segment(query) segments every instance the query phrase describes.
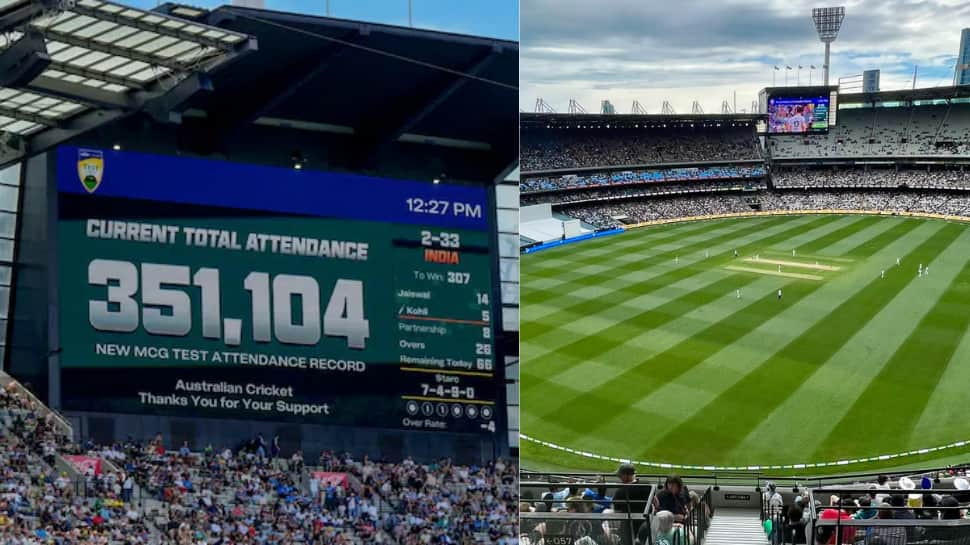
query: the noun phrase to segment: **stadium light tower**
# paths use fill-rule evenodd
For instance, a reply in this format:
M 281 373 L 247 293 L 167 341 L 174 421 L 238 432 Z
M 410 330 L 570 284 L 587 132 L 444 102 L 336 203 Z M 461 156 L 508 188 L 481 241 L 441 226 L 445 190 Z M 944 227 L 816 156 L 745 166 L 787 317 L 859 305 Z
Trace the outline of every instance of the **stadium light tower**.
M 824 82 L 825 86 L 829 86 L 830 49 L 830 45 L 836 39 L 845 15 L 845 7 L 812 8 L 812 17 L 820 40 L 825 44 L 824 75 Z

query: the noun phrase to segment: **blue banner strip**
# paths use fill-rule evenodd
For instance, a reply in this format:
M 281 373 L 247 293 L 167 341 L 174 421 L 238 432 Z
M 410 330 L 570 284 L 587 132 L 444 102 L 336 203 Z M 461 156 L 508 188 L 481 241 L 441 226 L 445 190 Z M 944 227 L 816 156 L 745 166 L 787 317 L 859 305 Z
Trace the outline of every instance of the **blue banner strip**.
M 624 229 L 620 228 L 611 230 L 594 232 L 581 235 L 563 240 L 556 240 L 543 243 L 539 245 L 526 248 L 523 253 L 529 254 L 568 244 L 570 244 L 604 236 L 619 234 L 624 232 Z
M 263 166 L 212 160 L 90 148 L 62 147 L 57 150 L 57 178 L 59 192 L 177 203 L 215 206 L 337 218 L 488 230 L 489 221 L 486 188 L 378 178 L 359 175 Z

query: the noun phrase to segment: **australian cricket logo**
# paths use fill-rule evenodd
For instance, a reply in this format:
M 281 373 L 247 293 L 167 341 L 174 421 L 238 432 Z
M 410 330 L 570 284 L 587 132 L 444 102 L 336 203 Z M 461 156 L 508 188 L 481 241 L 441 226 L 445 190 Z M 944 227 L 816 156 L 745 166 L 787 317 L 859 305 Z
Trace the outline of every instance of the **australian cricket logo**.
M 80 149 L 78 152 L 78 161 L 77 165 L 79 178 L 85 190 L 89 193 L 95 192 L 101 183 L 104 169 L 103 153 L 99 150 L 92 150 Z

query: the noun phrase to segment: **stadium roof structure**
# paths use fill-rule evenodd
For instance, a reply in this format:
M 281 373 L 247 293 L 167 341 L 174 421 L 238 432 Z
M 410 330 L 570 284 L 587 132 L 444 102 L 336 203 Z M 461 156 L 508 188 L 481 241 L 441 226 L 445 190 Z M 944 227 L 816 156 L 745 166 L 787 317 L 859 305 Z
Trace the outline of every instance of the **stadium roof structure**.
M 168 2 L 156 8 L 160 13 L 194 17 L 194 21 L 257 37 L 261 50 L 212 75 L 216 92 L 196 96 L 183 107 L 186 118 L 205 118 L 199 129 L 207 132 L 206 141 L 217 143 L 233 137 L 235 130 L 247 124 L 281 127 L 344 135 L 351 139 L 362 169 L 384 148 L 399 143 L 441 146 L 495 155 L 502 164 L 486 177 L 490 178 L 512 167 L 518 155 L 517 122 L 518 42 L 364 22 L 226 5 L 210 11 Z M 218 92 L 229 87 L 232 93 Z
M 885 102 L 905 102 L 921 100 L 946 100 L 970 97 L 970 86 L 946 86 L 940 87 L 882 91 L 874 93 L 845 93 L 839 95 L 840 104 Z
M 694 114 L 579 114 L 557 113 L 532 113 L 524 112 L 519 115 L 522 128 L 598 128 L 602 127 L 619 128 L 634 128 L 643 126 L 688 125 L 714 126 L 725 123 L 753 123 L 766 116 L 756 113 L 738 113 L 724 114 L 716 113 Z
M 15 45 L 42 32 L 52 62 L 39 74 L 27 74 L 11 88 L 19 94 L 6 101 L 0 93 L 0 115 L 17 113 L 17 138 L 1 137 L 16 153 L 0 154 L 0 166 L 30 156 L 97 127 L 132 127 L 121 119 L 144 112 L 156 123 L 175 129 L 186 151 L 203 155 L 218 154 L 254 134 L 253 128 L 283 128 L 303 133 L 346 137 L 355 168 L 366 172 L 383 150 L 400 144 L 444 148 L 473 157 L 469 164 L 487 166 L 480 179 L 490 180 L 514 167 L 518 154 L 517 120 L 518 44 L 512 41 L 235 6 L 223 6 L 210 10 L 169 2 L 145 12 L 106 0 L 0 0 L 0 31 L 24 33 Z M 0 52 L 0 87 L 4 80 L 4 52 Z M 49 120 L 37 106 L 50 109 Z M 137 40 L 156 33 L 155 41 Z
M 198 91 L 212 87 L 206 75 L 214 69 L 226 66 L 256 49 L 256 40 L 246 34 L 139 9 L 104 0 L 0 0 L 0 164 L 5 164 L 44 150 L 77 135 L 136 111 L 145 111 L 160 116 Z

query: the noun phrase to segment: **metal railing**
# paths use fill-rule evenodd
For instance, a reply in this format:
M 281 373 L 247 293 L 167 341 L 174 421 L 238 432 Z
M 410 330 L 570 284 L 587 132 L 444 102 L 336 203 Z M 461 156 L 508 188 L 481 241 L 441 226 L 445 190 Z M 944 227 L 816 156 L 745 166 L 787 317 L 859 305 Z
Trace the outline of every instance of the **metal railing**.
M 536 543 L 541 539 L 545 545 L 582 545 L 580 541 L 587 537 L 597 544 L 608 542 L 618 545 L 653 545 L 652 526 L 653 506 L 656 489 L 652 484 L 642 482 L 629 484 L 598 481 L 559 483 L 577 493 L 566 497 L 553 498 L 543 497 L 545 492 L 550 492 L 550 482 L 520 482 L 520 501 L 538 510 L 534 512 L 520 512 L 520 537 L 522 543 Z M 605 495 L 608 489 L 626 489 L 625 498 L 619 499 Z M 595 489 L 597 498 L 582 499 L 582 489 Z M 612 506 L 612 512 L 587 512 Z M 647 494 L 630 497 L 634 492 L 645 490 Z M 539 491 L 534 496 L 529 491 Z
M 775 475 L 757 470 L 708 471 L 680 474 L 685 485 L 697 487 L 711 485 L 717 490 L 722 486 L 735 485 L 756 487 L 758 492 L 762 491 L 768 482 L 774 482 L 779 490 L 796 488 L 803 489 L 870 481 L 874 482 L 880 475 L 886 475 L 892 480 L 897 476 L 928 476 L 933 479 L 945 474 L 950 470 L 964 465 L 952 466 L 937 466 L 919 470 L 889 470 L 849 473 L 825 476 L 811 475 Z M 521 478 L 552 483 L 585 482 L 594 482 L 599 479 L 615 477 L 615 474 L 582 472 L 539 472 L 522 469 Z M 642 480 L 657 481 L 662 482 L 669 475 L 665 473 L 643 473 L 637 472 L 637 476 Z
M 970 519 L 961 518 L 967 506 L 958 502 L 954 505 L 944 506 L 936 504 L 924 505 L 922 500 L 929 496 L 948 496 L 958 492 L 952 489 L 867 489 L 824 487 L 810 490 L 812 520 L 810 524 L 810 534 L 816 542 L 826 543 L 834 538 L 836 542 L 860 545 L 901 545 L 918 542 L 970 545 Z M 870 494 L 875 495 L 918 497 L 919 504 L 889 505 L 866 505 L 871 499 Z M 818 514 L 815 506 L 816 494 L 827 500 L 828 507 Z
M 713 488 L 709 486 L 701 497 L 697 505 L 690 508 L 686 522 L 687 531 L 685 545 L 695 544 L 699 545 L 703 544 L 704 538 L 710 525 L 711 520 L 714 515 L 713 496 L 712 497 Z

